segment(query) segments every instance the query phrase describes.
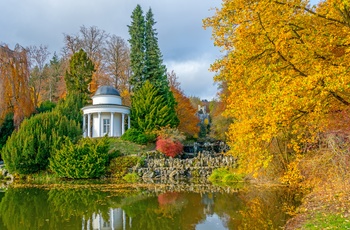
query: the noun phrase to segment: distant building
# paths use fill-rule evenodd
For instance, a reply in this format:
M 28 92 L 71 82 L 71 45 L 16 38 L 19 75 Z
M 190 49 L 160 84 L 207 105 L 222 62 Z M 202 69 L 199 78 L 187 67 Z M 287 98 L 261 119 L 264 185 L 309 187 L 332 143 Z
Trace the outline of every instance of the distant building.
M 209 121 L 209 113 L 207 111 L 207 106 L 204 102 L 203 104 L 205 105 L 198 105 L 198 109 L 196 113 L 196 115 L 200 120 L 201 123 L 204 123 L 205 119 L 208 119 Z
M 115 88 L 111 86 L 102 86 L 97 89 L 95 94 L 92 98 L 93 102 L 92 105 L 89 105 L 82 108 L 83 114 L 83 137 L 102 137 L 106 135 L 113 137 L 119 137 L 125 133 L 126 129 L 130 128 L 130 108 L 122 105 L 122 99 L 119 92 Z

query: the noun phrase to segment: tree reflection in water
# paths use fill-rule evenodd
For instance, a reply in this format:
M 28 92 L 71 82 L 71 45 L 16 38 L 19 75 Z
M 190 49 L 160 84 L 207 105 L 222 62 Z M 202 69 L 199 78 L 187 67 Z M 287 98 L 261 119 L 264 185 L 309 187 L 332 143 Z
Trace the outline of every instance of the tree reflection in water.
M 186 192 L 152 192 L 145 190 L 137 190 L 131 193 L 105 192 L 94 189 L 54 189 L 48 190 L 36 188 L 9 188 L 1 200 L 0 207 L 0 228 L 6 230 L 50 230 L 63 229 L 67 230 L 74 229 L 111 229 L 115 230 L 138 229 L 147 230 L 166 229 L 210 229 L 213 225 L 222 229 L 274 229 L 283 226 L 288 217 L 283 211 L 283 207 L 293 204 L 293 194 L 279 189 L 272 190 L 244 189 L 238 192 L 228 193 L 212 193 L 208 191 L 202 193 Z

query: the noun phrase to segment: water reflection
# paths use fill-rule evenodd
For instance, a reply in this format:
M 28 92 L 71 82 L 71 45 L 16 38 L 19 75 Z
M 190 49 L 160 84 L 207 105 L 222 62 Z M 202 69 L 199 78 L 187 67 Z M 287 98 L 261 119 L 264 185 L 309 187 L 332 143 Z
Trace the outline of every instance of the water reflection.
M 219 230 L 226 230 L 228 229 L 227 224 L 227 219 L 220 218 L 217 214 L 213 214 L 215 215 L 208 215 L 204 221 L 196 225 L 196 230 L 214 230 L 212 229 Z
M 293 194 L 285 191 L 277 190 L 265 190 L 249 189 L 231 193 L 205 192 L 201 193 L 187 192 L 165 191 L 157 193 L 145 190 L 137 190 L 130 192 L 119 193 L 111 191 L 99 191 L 95 189 L 55 189 L 47 190 L 35 188 L 9 188 L 5 193 L 0 202 L 0 229 L 11 230 L 69 229 L 98 230 L 117 230 L 140 229 L 144 230 L 169 229 L 196 229 L 200 230 L 213 229 L 275 229 L 283 226 L 288 216 L 283 212 L 283 207 L 293 204 Z

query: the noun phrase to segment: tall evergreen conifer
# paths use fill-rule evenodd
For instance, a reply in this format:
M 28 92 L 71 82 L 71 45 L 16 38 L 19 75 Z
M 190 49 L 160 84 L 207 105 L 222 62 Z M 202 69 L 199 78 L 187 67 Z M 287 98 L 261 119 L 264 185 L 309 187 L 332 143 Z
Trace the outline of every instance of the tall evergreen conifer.
M 144 73 L 145 75 L 145 79 L 150 81 L 157 89 L 162 97 L 164 97 L 170 110 L 169 109 L 169 113 L 176 114 L 175 108 L 176 102 L 173 94 L 170 89 L 169 84 L 167 77 L 166 68 L 163 64 L 162 55 L 158 43 L 157 33 L 154 27 L 156 23 L 154 20 L 153 15 L 151 8 L 147 11 L 146 18 L 145 43 L 145 69 Z M 172 121 L 174 126 L 178 126 L 179 121 L 176 115 L 171 116 L 176 120 Z
M 164 126 L 169 125 L 173 127 L 177 126 L 179 123 L 175 110 L 176 102 L 174 97 L 170 89 L 167 77 L 166 68 L 163 64 L 162 55 L 158 45 L 158 41 L 156 29 L 153 27 L 156 23 L 154 20 L 152 11 L 150 8 L 146 15 L 146 20 L 144 20 L 141 7 L 138 4 L 132 14 L 133 23 L 129 27 L 129 31 L 131 38 L 129 41 L 131 46 L 131 62 L 135 61 L 135 65 L 138 64 L 137 68 L 132 67 L 133 75 L 131 83 L 133 87 L 133 91 L 136 95 L 141 86 L 147 81 L 157 89 L 157 95 L 161 97 L 167 105 L 169 116 L 173 120 L 168 120 L 168 122 L 164 123 Z M 132 107 L 137 106 L 139 97 L 132 97 Z M 131 118 L 139 120 L 146 115 L 142 114 L 140 119 L 133 114 Z M 137 28 L 137 22 L 141 22 L 141 18 L 143 19 L 143 24 L 139 23 Z M 142 74 L 139 76 L 141 72 L 141 62 L 142 64 Z M 136 42 L 143 42 L 143 46 L 139 43 Z M 163 126 L 155 127 L 153 128 L 158 128 Z M 136 59 L 137 56 L 140 59 Z M 133 121 L 137 123 L 136 120 Z
M 158 44 L 157 33 L 155 29 L 153 28 L 156 23 L 153 18 L 153 14 L 150 8 L 146 15 L 146 19 L 145 42 L 145 68 L 144 72 L 145 76 L 145 80 L 149 80 L 162 94 L 168 88 L 168 84 L 166 71 L 166 67 L 161 63 L 163 62 L 162 57 Z
M 130 83 L 132 86 L 134 92 L 141 87 L 144 81 L 143 72 L 144 74 L 145 54 L 145 41 L 144 43 L 145 37 L 145 21 L 142 9 L 140 5 L 137 5 L 131 15 L 132 21 L 130 26 L 128 26 L 129 29 L 130 39 L 128 40 L 130 44 L 130 64 L 132 72 L 132 75 L 130 79 Z

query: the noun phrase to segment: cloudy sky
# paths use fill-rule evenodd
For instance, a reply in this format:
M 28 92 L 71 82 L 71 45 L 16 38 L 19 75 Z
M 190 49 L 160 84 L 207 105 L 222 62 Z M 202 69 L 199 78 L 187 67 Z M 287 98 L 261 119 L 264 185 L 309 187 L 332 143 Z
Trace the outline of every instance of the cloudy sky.
M 178 77 L 185 94 L 189 96 L 197 96 L 201 98 L 210 100 L 216 96 L 217 88 L 213 81 L 214 73 L 208 71 L 211 63 L 221 55 L 218 48 L 213 46 L 210 29 L 204 30 L 202 26 L 202 19 L 214 15 L 213 7 L 220 7 L 222 0 L 102 0 L 0 0 L 1 13 L 0 18 L 0 43 L 6 43 L 12 50 L 17 43 L 25 47 L 32 45 L 47 45 L 52 55 L 55 50 L 59 54 L 63 46 L 63 34 L 77 34 L 82 25 L 87 27 L 94 26 L 110 34 L 114 34 L 128 40 L 129 36 L 127 27 L 131 21 L 131 14 L 136 5 L 140 4 L 145 13 L 151 7 L 154 14 L 159 43 L 163 58 L 169 72 L 174 70 Z

